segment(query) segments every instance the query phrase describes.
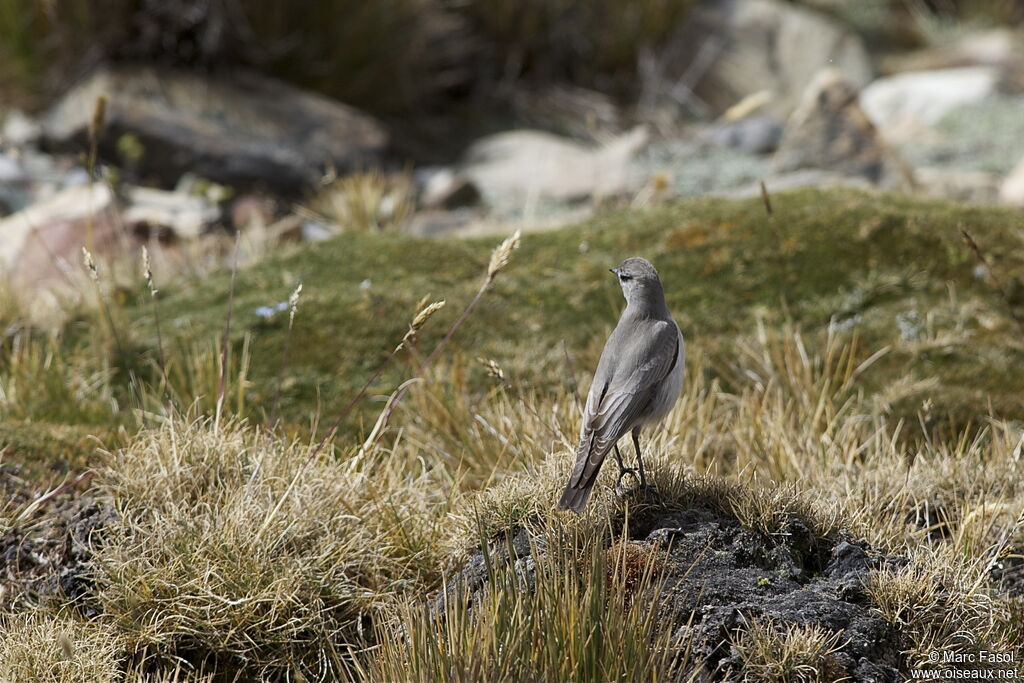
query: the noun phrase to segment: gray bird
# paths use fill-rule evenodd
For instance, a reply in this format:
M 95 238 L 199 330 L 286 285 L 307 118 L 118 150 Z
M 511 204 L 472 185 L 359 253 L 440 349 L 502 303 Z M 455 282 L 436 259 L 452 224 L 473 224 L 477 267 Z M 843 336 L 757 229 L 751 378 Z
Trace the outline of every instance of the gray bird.
M 619 483 L 627 473 L 638 475 L 641 487 L 647 487 L 638 434 L 642 426 L 659 422 L 668 414 L 681 392 L 684 378 L 684 339 L 665 302 L 664 293 L 658 274 L 653 265 L 643 258 L 633 257 L 610 271 L 618 277 L 627 305 L 603 350 L 585 406 L 576 463 L 569 482 L 558 504 L 558 508 L 581 511 L 588 501 L 600 469 L 608 453 L 613 449 L 619 466 Z M 618 440 L 631 430 L 637 461 L 636 470 L 624 466 L 617 444 Z

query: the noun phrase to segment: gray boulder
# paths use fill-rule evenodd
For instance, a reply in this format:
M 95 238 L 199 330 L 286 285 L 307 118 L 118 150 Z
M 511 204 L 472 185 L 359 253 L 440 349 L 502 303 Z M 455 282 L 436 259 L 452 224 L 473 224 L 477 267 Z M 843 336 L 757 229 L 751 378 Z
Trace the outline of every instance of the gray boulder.
M 873 71 L 867 51 L 858 37 L 824 15 L 809 9 L 778 0 L 703 0 L 695 8 L 677 40 L 676 63 L 692 65 L 708 64 L 701 74 L 690 71 L 694 93 L 716 113 L 721 113 L 748 95 L 766 90 L 773 94 L 766 108 L 775 115 L 787 116 L 797 104 L 803 92 L 820 69 L 830 65 L 839 69 L 852 84 L 862 87 L 871 80 Z
M 130 66 L 107 66 L 98 69 L 68 92 L 50 109 L 43 121 L 44 140 L 50 148 L 80 151 L 86 149 L 89 129 L 98 97 L 106 98 L 106 114 L 99 143 L 102 155 L 116 159 L 134 147 L 131 159 L 118 159 L 141 175 L 154 178 L 171 187 L 185 171 L 227 185 L 260 185 L 290 193 L 313 185 L 329 165 L 342 173 L 377 163 L 389 140 L 383 128 L 371 117 L 345 105 L 256 74 L 239 71 L 208 76 L 192 72 Z M 131 144 L 125 144 L 126 134 L 135 137 Z
M 766 154 L 775 151 L 781 138 L 783 130 L 783 123 L 777 118 L 769 114 L 753 114 L 735 121 L 729 121 L 716 125 L 711 132 L 710 137 L 711 142 L 718 146 L 732 148 L 752 154 Z

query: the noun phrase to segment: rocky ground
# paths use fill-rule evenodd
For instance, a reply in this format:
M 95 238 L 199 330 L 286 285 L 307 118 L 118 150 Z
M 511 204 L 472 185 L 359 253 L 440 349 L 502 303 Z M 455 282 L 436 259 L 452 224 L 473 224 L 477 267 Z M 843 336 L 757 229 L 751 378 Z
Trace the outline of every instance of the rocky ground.
M 636 515 L 623 533 L 619 552 L 644 556 L 654 553 L 662 557 L 655 587 L 633 598 L 657 605 L 659 623 L 673 630 L 682 650 L 677 654 L 699 662 L 710 680 L 728 680 L 743 673 L 743 662 L 730 645 L 733 635 L 750 620 L 768 620 L 788 625 L 815 626 L 842 637 L 829 656 L 831 670 L 821 672 L 824 680 L 899 681 L 901 667 L 906 669 L 896 631 L 871 609 L 872 604 L 865 592 L 872 570 L 906 566 L 908 558 L 887 556 L 852 538 L 817 538 L 798 517 L 783 522 L 784 530 L 771 536 L 745 527 L 733 516 L 711 508 L 698 506 L 684 511 L 653 511 Z M 435 597 L 433 610 L 442 611 L 446 602 L 468 599 L 469 609 L 484 598 L 488 582 L 506 567 L 519 578 L 518 587 L 527 594 L 536 589 L 537 554 L 545 553 L 543 538 L 521 529 L 509 539 L 498 539 L 486 552 L 478 551 L 450 578 L 446 591 Z
M 8 527 L 0 543 L 5 572 L 0 583 L 0 608 L 7 611 L 22 609 L 39 601 L 78 601 L 94 594 L 94 588 L 86 572 L 93 544 L 99 542 L 103 528 L 113 517 L 113 511 L 96 503 L 92 495 L 73 491 L 39 501 L 34 509 L 14 527 Z M 36 486 L 18 479 L 12 472 L 4 472 L 4 493 L 9 505 L 27 507 L 37 497 Z M 85 605 L 87 611 L 96 609 Z

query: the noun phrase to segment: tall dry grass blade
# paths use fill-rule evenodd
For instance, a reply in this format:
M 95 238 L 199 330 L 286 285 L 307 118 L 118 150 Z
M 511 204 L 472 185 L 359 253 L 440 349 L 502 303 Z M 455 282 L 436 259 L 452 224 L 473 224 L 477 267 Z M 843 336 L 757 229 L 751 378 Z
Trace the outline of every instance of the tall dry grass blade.
M 32 502 L 19 511 L 13 520 L 13 526 L 27 519 L 37 510 L 49 501 L 57 497 L 83 483 L 88 487 L 95 473 L 90 469 L 71 480 L 34 499 Z
M 280 401 L 283 378 L 288 360 L 294 322 L 300 294 L 302 289 L 302 284 L 300 283 L 290 296 L 288 301 L 289 311 L 289 321 L 282 353 L 282 357 L 276 381 L 275 393 L 271 411 L 268 419 L 267 426 L 268 430 L 273 430 L 276 425 L 276 418 Z
M 398 353 L 410 343 L 414 341 L 418 332 L 426 323 L 432 315 L 444 307 L 446 301 L 442 300 L 421 307 L 415 316 L 403 338 L 389 354 L 373 374 L 350 401 L 310 455 L 310 461 L 334 434 L 372 384 L 376 381 Z
M 88 142 L 87 171 L 89 179 L 90 191 L 96 180 L 96 166 L 97 162 L 99 137 L 106 119 L 106 97 L 101 95 L 95 101 L 94 108 L 88 129 Z M 86 226 L 86 247 L 90 250 L 94 248 L 94 214 L 90 211 L 87 217 Z
M 100 283 L 98 269 L 94 257 L 87 247 L 82 247 L 83 262 L 90 279 L 93 283 L 96 296 L 122 363 L 127 359 L 126 350 L 116 326 L 107 300 L 103 295 Z M 141 411 L 143 407 L 143 401 L 138 380 L 133 370 L 129 369 L 128 373 L 129 379 L 129 386 L 136 404 L 136 409 Z
M 164 397 L 165 401 L 170 401 L 168 383 L 166 357 L 164 351 L 158 297 L 158 290 L 155 285 L 150 256 L 147 248 L 144 244 L 141 249 L 142 267 L 142 273 L 150 293 L 157 344 L 157 353 Z
M 759 184 L 761 195 L 765 208 L 766 213 L 769 218 L 773 217 L 773 209 L 770 196 L 765 183 L 762 179 Z
M 427 357 L 420 365 L 413 377 L 414 380 L 422 378 L 424 372 L 438 356 L 476 307 L 493 282 L 496 277 L 510 262 L 512 253 L 518 248 L 520 243 L 521 231 L 517 230 L 514 234 L 502 242 L 492 253 L 489 263 L 485 280 L 475 295 L 446 334 Z M 408 386 L 404 389 L 398 392 L 385 408 L 384 413 L 386 423 L 401 400 L 408 392 Z
M 219 380 L 214 425 L 216 430 L 219 426 L 222 413 L 228 367 L 227 363 L 235 286 L 238 266 L 238 258 L 240 239 L 240 232 L 236 231 L 235 236 L 229 292 L 222 342 L 220 358 L 221 371 Z

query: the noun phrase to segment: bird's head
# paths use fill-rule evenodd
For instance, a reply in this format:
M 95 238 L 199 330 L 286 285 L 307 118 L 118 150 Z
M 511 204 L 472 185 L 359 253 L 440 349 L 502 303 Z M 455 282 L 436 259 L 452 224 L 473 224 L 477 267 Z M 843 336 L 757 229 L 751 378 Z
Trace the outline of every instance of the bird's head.
M 651 263 L 644 258 L 636 257 L 631 257 L 622 262 L 618 267 L 610 270 L 618 279 L 624 295 L 628 303 L 643 303 L 649 300 L 663 300 L 663 291 L 657 271 Z

